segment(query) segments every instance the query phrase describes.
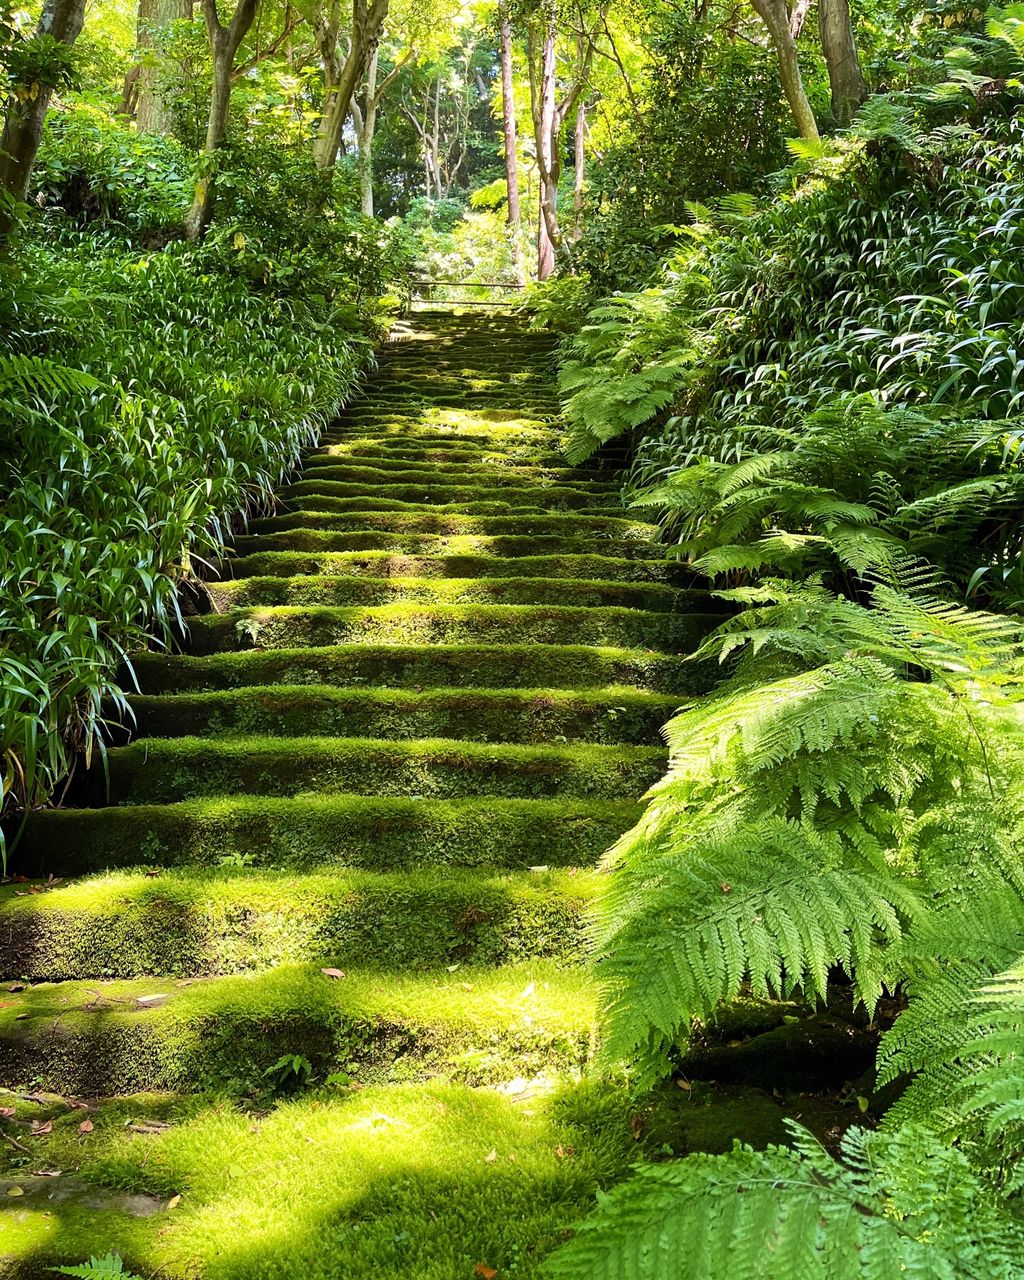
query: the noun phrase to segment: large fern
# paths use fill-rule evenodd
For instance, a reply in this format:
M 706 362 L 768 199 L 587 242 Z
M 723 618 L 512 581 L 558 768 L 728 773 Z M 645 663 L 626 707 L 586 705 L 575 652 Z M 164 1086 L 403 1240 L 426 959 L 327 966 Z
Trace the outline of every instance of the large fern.
M 563 1280 L 724 1280 L 725 1276 L 752 1280 L 894 1280 L 898 1275 L 928 1280 L 1017 1280 L 1024 1266 L 1024 1225 L 973 1171 L 965 1157 L 923 1128 L 906 1128 L 892 1134 L 852 1130 L 844 1138 L 839 1160 L 831 1158 L 807 1132 L 793 1125 L 794 1147 L 756 1152 L 745 1146 L 726 1156 L 695 1156 L 685 1161 L 642 1167 L 631 1181 L 600 1198 L 597 1212 L 549 1263 L 548 1273 Z

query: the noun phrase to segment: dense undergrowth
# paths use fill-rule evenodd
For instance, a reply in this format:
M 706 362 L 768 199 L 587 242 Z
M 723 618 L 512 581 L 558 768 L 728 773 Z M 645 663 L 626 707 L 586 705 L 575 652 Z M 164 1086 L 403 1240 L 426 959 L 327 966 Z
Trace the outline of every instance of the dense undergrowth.
M 648 1167 L 610 1196 L 553 1264 L 553 1274 L 576 1277 L 721 1276 L 726 1267 L 759 1276 L 1016 1276 L 1021 1269 L 1020 1174 L 1021 955 L 1024 950 L 1024 818 L 1015 787 L 1021 760 L 1021 544 L 1019 252 L 1024 157 L 1015 90 L 990 76 L 1016 51 L 1017 11 L 990 24 L 991 43 L 949 53 L 937 86 L 871 101 L 838 142 L 801 148 L 782 195 L 769 201 L 736 196 L 691 209 L 692 224 L 651 287 L 602 299 L 583 315 L 587 284 L 563 282 L 539 295 L 540 316 L 568 327 L 562 374 L 571 456 L 580 461 L 623 432 L 637 440 L 630 487 L 634 508 L 662 521 L 665 540 L 737 611 L 698 652 L 723 664 L 720 688 L 668 722 L 671 764 L 639 823 L 605 857 L 611 879 L 597 906 L 607 1062 L 630 1061 L 648 1084 L 678 1071 L 682 1045 L 741 994 L 796 998 L 823 1016 L 843 991 L 881 1032 L 873 1087 L 861 1101 L 872 1122 L 829 1154 L 796 1125 L 791 1145 Z
M 307 186 L 308 172 L 256 151 L 238 152 L 223 174 L 219 217 L 202 246 L 190 246 L 178 238 L 190 170 L 181 149 L 170 139 L 141 138 L 84 105 L 53 117 L 36 176 L 39 203 L 56 206 L 41 222 L 27 226 L 19 253 L 3 263 L 0 369 L 0 488 L 5 503 L 0 548 L 0 663 L 3 671 L 0 740 L 5 800 L 31 809 L 63 784 L 77 757 L 105 751 L 104 718 L 130 723 L 122 685 L 131 686 L 130 654 L 153 644 L 166 647 L 181 630 L 179 591 L 183 579 L 203 573 L 245 519 L 266 510 L 270 494 L 341 406 L 370 360 L 387 269 L 379 247 L 357 216 L 323 205 L 324 190 Z

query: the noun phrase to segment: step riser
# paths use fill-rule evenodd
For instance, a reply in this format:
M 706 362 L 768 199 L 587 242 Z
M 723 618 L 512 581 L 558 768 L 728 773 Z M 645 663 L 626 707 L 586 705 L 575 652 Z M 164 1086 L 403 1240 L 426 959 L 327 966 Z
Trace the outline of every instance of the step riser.
M 166 804 L 195 798 L 234 795 L 291 797 L 311 794 L 438 799 L 462 799 L 484 794 L 512 799 L 585 797 L 627 801 L 645 793 L 662 775 L 667 757 L 658 749 L 582 747 L 559 753 L 551 749 L 497 746 L 456 742 L 426 745 L 357 740 L 341 743 L 331 739 L 294 744 L 286 740 L 254 740 L 254 747 L 229 739 L 214 743 L 183 738 L 175 743 L 147 739 L 108 754 L 109 794 L 111 804 Z M 83 780 L 84 799 L 98 806 L 108 797 L 102 769 L 95 769 Z
M 354 967 L 377 955 L 390 969 L 439 969 L 452 964 L 498 965 L 528 959 L 554 959 L 574 966 L 584 963 L 587 897 L 556 891 L 457 881 L 351 883 L 342 874 L 333 882 L 297 886 L 302 897 L 289 898 L 284 884 L 279 904 L 266 895 L 207 901 L 181 898 L 172 885 L 164 895 L 156 886 L 142 897 L 115 899 L 102 911 L 33 910 L 21 905 L 5 917 L 1 979 L 52 982 L 83 978 L 134 978 L 156 973 L 179 979 L 244 973 L 281 964 L 304 963 Z
M 383 532 L 333 533 L 314 530 L 295 530 L 290 532 L 255 536 L 240 536 L 235 541 L 235 549 L 240 556 L 270 550 L 313 552 L 382 550 L 401 555 L 428 556 L 489 555 L 506 558 L 592 554 L 598 546 L 601 554 L 617 558 L 633 556 L 654 559 L 664 559 L 665 548 L 657 544 L 601 536 L 567 537 L 524 537 L 496 535 L 463 535 L 395 534 Z
M 404 616 L 377 615 L 368 610 L 330 611 L 291 612 L 276 617 L 269 611 L 248 616 L 231 614 L 193 619 L 189 625 L 189 651 L 198 656 L 235 650 L 321 647 L 348 644 L 371 645 L 511 644 L 586 645 L 691 652 L 718 620 L 698 615 L 656 613 L 648 614 L 602 609 L 553 611 L 549 614 L 528 607 L 497 606 L 490 612 L 482 605 L 479 614 L 460 610 L 427 609 Z
M 554 605 L 595 608 L 614 607 L 659 612 L 714 612 L 720 605 L 706 592 L 653 585 L 634 585 L 612 582 L 578 582 L 570 579 L 514 578 L 501 580 L 471 579 L 448 581 L 378 579 L 319 575 L 301 577 L 257 577 L 230 583 L 208 584 L 208 589 L 217 609 L 269 606 L 381 606 L 399 603 L 413 604 Z
M 142 692 L 154 694 L 247 687 L 308 684 L 348 687 L 361 684 L 385 688 L 478 687 L 578 689 L 599 689 L 613 684 L 644 692 L 687 695 L 708 691 L 718 677 L 718 665 L 685 663 L 674 657 L 570 648 L 550 650 L 535 646 L 522 648 L 461 649 L 423 648 L 297 650 L 288 652 L 246 652 L 218 655 L 211 659 L 144 654 L 133 660 Z
M 589 507 L 615 505 L 607 495 L 555 486 L 479 485 L 472 486 L 446 485 L 437 481 L 420 484 L 369 484 L 331 480 L 317 476 L 285 486 L 279 492 L 279 499 L 292 506 L 299 502 L 310 511 L 323 510 L 316 504 L 327 498 L 346 498 L 394 500 L 424 506 L 449 506 L 483 500 L 499 500 L 511 507 L 532 507 L 557 510 L 584 510 Z
M 370 530 L 401 534 L 434 534 L 448 536 L 472 536 L 559 537 L 590 534 L 598 538 L 607 536 L 644 541 L 651 541 L 655 532 L 652 526 L 618 516 L 527 514 L 464 515 L 416 511 L 363 511 L 335 513 L 329 505 L 334 500 L 327 498 L 312 498 L 310 510 L 292 511 L 254 521 L 248 526 L 252 534 L 273 534 L 305 529 L 330 532 L 356 532 Z
M 471 867 L 519 870 L 542 865 L 554 867 L 593 867 L 608 848 L 639 819 L 641 808 L 632 798 L 625 804 L 520 802 L 498 801 L 462 804 L 410 800 L 322 799 L 305 801 L 242 799 L 164 807 L 146 806 L 33 814 L 15 856 L 17 872 L 27 875 L 75 875 L 97 870 L 143 866 L 216 868 L 224 857 L 257 868 L 280 868 L 300 872 L 329 868 L 385 871 Z
M 163 1009 L 136 1012 L 102 1007 L 30 1023 L 0 1039 L 0 1086 L 19 1088 L 27 1084 L 68 1097 L 223 1089 L 226 1078 L 256 1082 L 286 1053 L 306 1056 L 320 1079 L 334 1071 L 357 1068 L 360 1079 L 368 1081 L 430 1079 L 442 1071 L 448 1078 L 474 1084 L 533 1074 L 541 1064 L 560 1071 L 582 1070 L 588 1054 L 587 1035 L 564 1036 L 548 1028 L 489 1035 L 472 1028 L 437 1028 L 381 1018 L 370 1021 L 359 1009 L 349 1014 L 325 1003 L 281 1009 L 224 1008 L 182 1019 Z
M 557 557 L 545 556 L 524 556 L 511 559 L 481 555 L 417 556 L 379 552 L 372 554 L 350 553 L 255 552 L 219 565 L 222 577 L 238 579 L 268 576 L 281 577 L 340 575 L 377 579 L 409 578 L 440 579 L 501 579 L 532 578 L 594 580 L 613 582 L 675 583 L 686 574 L 676 562 L 581 554 Z
M 499 743 L 589 742 L 610 745 L 661 745 L 661 728 L 679 706 L 675 699 L 636 703 L 625 692 L 604 701 L 560 699 L 541 693 L 514 698 L 470 694 L 441 697 L 358 697 L 299 689 L 253 689 L 238 694 L 131 699 L 136 737 L 219 736 L 285 736 L 368 737 L 396 740 L 443 738 Z

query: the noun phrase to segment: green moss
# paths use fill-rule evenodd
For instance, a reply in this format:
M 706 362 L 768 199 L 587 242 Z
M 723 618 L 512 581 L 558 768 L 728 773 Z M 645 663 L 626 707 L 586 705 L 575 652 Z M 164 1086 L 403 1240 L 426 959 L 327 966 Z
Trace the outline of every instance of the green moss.
M 5 941 L 0 978 L 52 982 L 75 978 L 135 977 L 150 974 L 184 977 L 237 973 L 293 962 L 368 964 L 387 969 L 413 970 L 465 963 L 497 965 L 528 958 L 554 957 L 567 964 L 583 959 L 584 912 L 596 886 L 593 873 L 540 872 L 498 876 L 471 872 L 383 874 L 350 871 L 300 876 L 237 869 L 163 876 L 112 874 L 97 876 L 43 893 L 20 897 L 0 889 L 0 925 Z
M 489 797 L 457 801 L 317 795 L 298 798 L 239 796 L 89 810 L 33 812 L 12 857 L 12 868 L 23 874 L 78 874 L 102 868 L 149 866 L 216 866 L 222 857 L 243 860 L 253 866 L 308 870 L 323 867 L 355 867 L 380 870 L 457 867 L 527 868 L 542 865 L 562 867 L 593 866 L 608 847 L 641 816 L 639 803 L 593 800 L 512 800 Z
M 315 498 L 316 510 L 290 511 L 255 522 L 249 527 L 253 533 L 273 533 L 299 528 L 341 532 L 369 529 L 399 533 L 430 533 L 451 535 L 508 535 L 524 537 L 581 536 L 588 533 L 601 538 L 607 537 L 648 542 L 655 531 L 653 526 L 617 517 L 586 515 L 553 515 L 547 512 L 489 515 L 439 514 L 426 509 L 415 512 L 401 511 L 380 511 L 332 512 L 330 498 Z
M 364 1080 L 412 1080 L 443 1072 L 451 1078 L 473 1083 L 504 1080 L 541 1071 L 576 1070 L 585 1062 L 594 1016 L 593 986 L 584 973 L 539 961 L 497 969 L 460 968 L 454 973 L 419 975 L 349 969 L 341 980 L 324 976 L 317 966 L 288 965 L 248 975 L 182 983 L 162 978 L 44 984 L 28 988 L 0 1010 L 0 1082 L 12 1086 L 31 1080 L 39 1087 L 74 1097 L 153 1090 L 225 1090 L 242 1093 L 260 1083 L 264 1072 L 284 1054 L 303 1055 L 320 1075 L 343 1067 Z
M 673 655 L 580 645 L 468 645 L 347 645 L 342 647 L 226 652 L 202 658 L 145 653 L 132 659 L 142 690 L 151 694 L 278 684 L 398 687 L 404 688 L 463 687 L 598 689 L 609 686 L 633 688 L 640 691 L 688 694 L 711 688 L 718 670 L 706 664 L 685 663 Z
M 590 579 L 626 582 L 675 582 L 682 572 L 678 564 L 665 560 L 651 560 L 583 553 L 566 556 L 525 556 L 507 559 L 483 554 L 416 556 L 379 551 L 325 552 L 311 554 L 300 552 L 256 550 L 242 558 L 227 561 L 222 567 L 222 576 L 229 579 L 256 576 L 290 577 L 311 574 L 407 579 L 457 579 L 484 578 L 490 580 L 509 578 Z
M 719 619 L 713 615 L 653 612 L 616 608 L 575 608 L 550 605 L 419 605 L 402 603 L 364 608 L 283 606 L 236 610 L 224 615 L 209 615 L 189 621 L 190 648 L 195 655 L 250 648 L 272 649 L 347 644 L 532 644 L 561 645 L 575 643 L 683 651 L 692 650 Z
M 137 733 L 147 737 L 244 734 L 255 735 L 366 737 L 390 739 L 449 738 L 477 741 L 530 743 L 576 741 L 633 744 L 659 744 L 661 728 L 679 706 L 676 698 L 619 689 L 589 691 L 443 690 L 338 689 L 328 686 L 281 686 L 130 699 Z
M 358 498 L 369 497 L 430 504 L 463 504 L 485 499 L 500 494 L 501 500 L 514 507 L 536 507 L 578 509 L 594 505 L 602 496 L 607 504 L 607 495 L 562 486 L 504 483 L 490 487 L 473 484 L 439 483 L 439 476 L 417 483 L 400 483 L 392 481 L 376 484 L 359 481 L 336 480 L 320 474 L 291 484 L 280 491 L 282 498 L 291 502 L 301 498 L 310 505 L 313 497 Z
M 406 1275 L 421 1280 L 471 1280 L 479 1262 L 517 1280 L 539 1280 L 543 1259 L 563 1238 L 565 1228 L 590 1210 L 595 1189 L 624 1176 L 637 1154 L 623 1093 L 605 1088 L 601 1101 L 567 1106 L 560 1094 L 522 1098 L 438 1083 L 321 1092 L 286 1102 L 258 1121 L 222 1106 L 191 1107 L 171 1099 L 144 1097 L 135 1103 L 113 1102 L 92 1113 L 96 1128 L 85 1143 L 76 1132 L 80 1114 L 54 1108 L 54 1131 L 34 1143 L 51 1167 L 79 1168 L 80 1194 L 55 1205 L 26 1195 L 22 1208 L 0 1207 L 8 1223 L 21 1216 L 16 1245 L 4 1244 L 24 1280 L 30 1264 L 79 1262 L 90 1253 L 118 1249 L 139 1273 L 177 1280 L 201 1274 L 205 1280 L 345 1280 Z M 125 1191 L 154 1195 L 159 1212 L 141 1220 L 111 1208 L 98 1212 L 80 1202 L 120 1204 Z M 170 1126 L 156 1134 L 136 1131 L 146 1121 Z M 172 1195 L 182 1195 L 175 1210 L 165 1209 Z M 592 1086 L 578 1086 L 573 1092 L 594 1093 Z M 13 1099 L 20 1114 L 28 1105 Z
M 392 603 L 464 605 L 483 604 L 553 605 L 594 608 L 615 607 L 660 612 L 687 611 L 709 613 L 720 607 L 708 592 L 675 588 L 664 584 L 531 577 L 493 578 L 436 578 L 398 577 L 378 578 L 311 573 L 290 577 L 270 575 L 209 584 L 209 589 L 218 609 L 278 605 L 372 606 Z
M 506 469 L 477 465 L 461 467 L 449 465 L 442 471 L 436 463 L 418 466 L 412 462 L 386 461 L 382 464 L 361 460 L 345 460 L 332 451 L 309 458 L 304 468 L 304 477 L 311 480 L 336 480 L 373 486 L 382 485 L 423 485 L 432 488 L 440 481 L 446 486 L 461 486 L 486 488 L 505 487 L 512 483 L 529 487 L 540 469 L 532 467 L 523 477 Z M 569 468 L 561 468 L 558 473 L 546 474 L 540 473 L 539 477 L 549 488 L 603 494 L 617 494 L 621 487 L 608 476 L 597 479 Z
M 518 536 L 514 535 L 438 535 L 426 533 L 392 533 L 377 531 L 338 533 L 313 529 L 296 529 L 273 534 L 239 536 L 235 542 L 237 553 L 244 555 L 257 551 L 387 551 L 398 554 L 453 556 L 479 554 L 502 557 L 589 555 L 599 549 L 601 554 L 617 557 L 630 555 L 653 559 L 664 559 L 665 548 L 656 543 L 599 535 Z
M 631 800 L 645 792 L 663 774 L 666 753 L 660 748 L 582 744 L 571 746 L 484 744 L 445 739 L 398 741 L 352 738 L 228 738 L 217 740 L 185 737 L 174 739 L 144 739 L 109 753 L 105 767 L 92 770 L 90 795 L 101 804 L 107 774 L 113 803 L 168 803 L 198 797 L 240 794 L 278 796 L 351 793 L 382 797 L 459 798 L 483 794 L 508 798 L 573 797 Z

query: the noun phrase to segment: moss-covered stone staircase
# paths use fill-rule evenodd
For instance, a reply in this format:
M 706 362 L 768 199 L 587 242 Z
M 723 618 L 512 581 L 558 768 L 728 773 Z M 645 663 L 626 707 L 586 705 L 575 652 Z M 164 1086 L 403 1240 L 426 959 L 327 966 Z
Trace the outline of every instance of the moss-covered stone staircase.
M 584 921 L 600 854 L 637 816 L 639 799 L 665 765 L 658 729 L 699 674 L 677 660 L 713 622 L 705 595 L 679 587 L 651 528 L 623 512 L 613 463 L 571 470 L 559 455 L 551 343 L 509 319 L 423 316 L 385 350 L 379 371 L 281 495 L 278 512 L 251 525 L 204 615 L 191 619 L 188 654 L 137 657 L 136 734 L 80 785 L 75 807 L 32 816 L 14 869 L 65 880 L 1 890 L 0 1081 L 7 1203 L 0 1207 L 0 1274 L 20 1275 L 111 1247 L 166 1276 L 307 1277 L 528 1275 L 600 1184 L 623 1171 L 631 1155 L 627 1122 L 605 1098 L 592 1124 L 550 1090 L 584 1065 L 592 1037 L 593 988 L 584 966 Z M 236 1102 L 267 1110 L 271 1094 L 296 1096 L 256 1122 Z

